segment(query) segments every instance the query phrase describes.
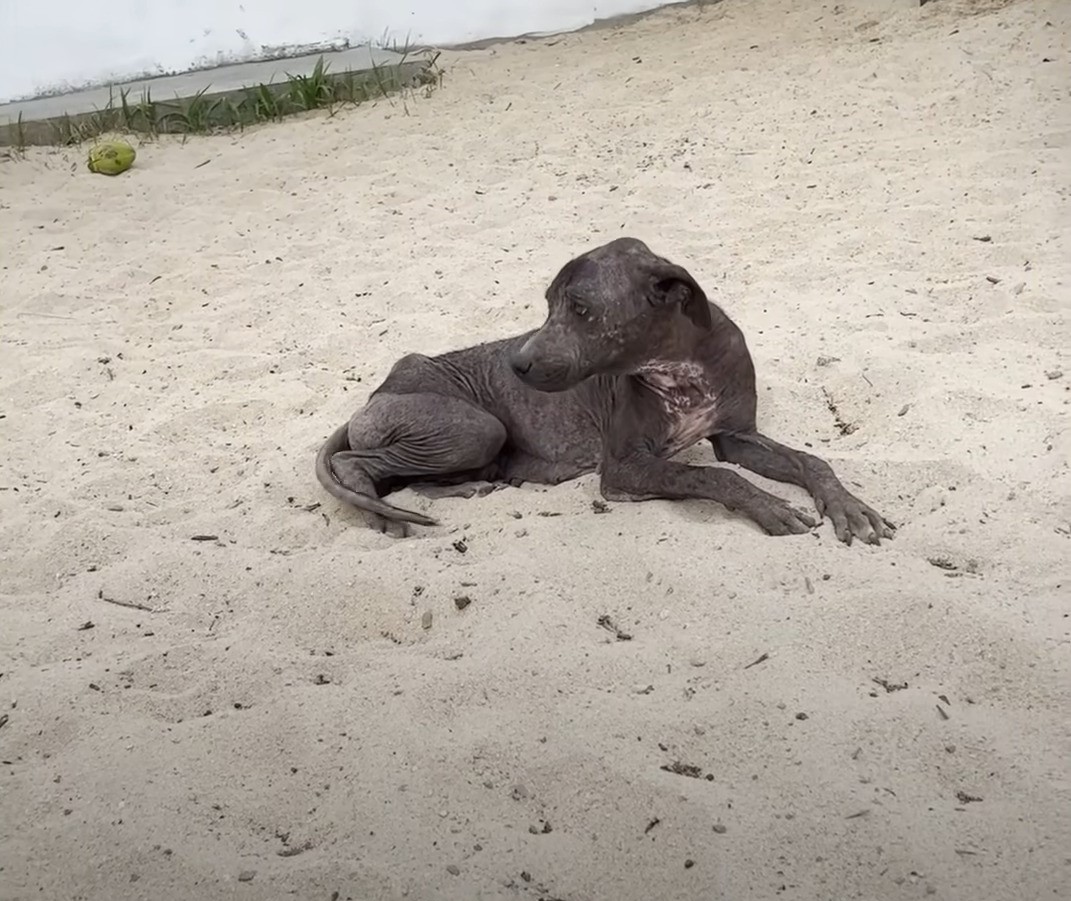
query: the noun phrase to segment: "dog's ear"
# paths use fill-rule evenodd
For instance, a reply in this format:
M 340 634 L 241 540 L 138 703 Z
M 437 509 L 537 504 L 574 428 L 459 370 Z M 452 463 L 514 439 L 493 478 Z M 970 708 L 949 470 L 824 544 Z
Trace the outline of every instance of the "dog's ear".
M 652 283 L 649 294 L 649 300 L 653 306 L 667 307 L 671 305 L 677 305 L 693 324 L 702 329 L 710 329 L 712 325 L 708 300 L 705 293 L 695 280 L 684 268 L 661 260 L 652 273 Z

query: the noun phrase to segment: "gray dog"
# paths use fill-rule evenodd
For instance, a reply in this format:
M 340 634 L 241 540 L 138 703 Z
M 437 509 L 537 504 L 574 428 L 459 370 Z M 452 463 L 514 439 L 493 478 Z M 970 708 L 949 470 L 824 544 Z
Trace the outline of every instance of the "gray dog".
M 799 534 L 816 527 L 815 519 L 724 467 L 685 465 L 670 458 L 704 438 L 711 441 L 717 460 L 733 463 L 770 479 L 802 486 L 812 495 L 820 516 L 829 515 L 838 539 L 850 544 L 854 536 L 873 544 L 893 535 L 894 526 L 848 491 L 824 460 L 773 441 L 757 432 L 755 370 L 741 330 L 712 302 L 686 270 L 656 255 L 642 241 L 622 237 L 573 259 L 561 269 L 545 294 L 550 312 L 541 328 L 526 334 L 430 357 L 412 353 L 400 359 L 360 411 L 325 442 L 316 460 L 317 479 L 331 495 L 365 512 L 374 527 L 404 536 L 410 524 L 437 525 L 432 518 L 385 503 L 380 497 L 404 486 L 439 485 L 439 494 L 473 495 L 473 484 L 559 483 L 598 470 L 602 496 L 613 501 L 704 498 L 746 515 L 771 535 Z

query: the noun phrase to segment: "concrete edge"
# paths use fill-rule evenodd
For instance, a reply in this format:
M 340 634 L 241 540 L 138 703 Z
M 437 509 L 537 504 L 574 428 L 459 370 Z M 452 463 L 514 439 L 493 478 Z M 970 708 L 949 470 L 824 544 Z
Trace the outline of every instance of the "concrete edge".
M 240 115 L 234 122 L 233 111 L 250 100 L 250 92 L 264 90 L 277 100 L 291 91 L 291 81 L 282 81 L 269 84 L 252 84 L 239 88 L 150 101 L 155 120 L 152 128 L 145 127 L 145 113 L 140 105 L 146 94 L 139 95 L 125 111 L 116 98 L 107 108 L 34 120 L 14 121 L 8 115 L 0 125 L 0 147 L 73 146 L 107 133 L 132 135 L 163 134 L 217 133 L 286 117 L 306 110 L 298 108 L 288 110 L 277 116 Z M 383 70 L 371 69 L 327 71 L 324 79 L 335 86 L 352 80 L 353 97 L 338 99 L 338 104 L 367 102 L 380 94 L 423 84 L 422 77 L 434 63 L 434 58 L 408 59 L 389 67 L 389 81 L 380 83 Z M 189 103 L 195 100 L 208 106 L 204 114 L 209 121 L 206 129 L 191 130 L 188 124 Z M 132 127 L 140 119 L 141 128 Z M 356 95 L 362 91 L 366 94 L 358 99 Z M 423 51 L 410 51 L 411 56 Z M 117 93 L 122 85 L 114 85 Z

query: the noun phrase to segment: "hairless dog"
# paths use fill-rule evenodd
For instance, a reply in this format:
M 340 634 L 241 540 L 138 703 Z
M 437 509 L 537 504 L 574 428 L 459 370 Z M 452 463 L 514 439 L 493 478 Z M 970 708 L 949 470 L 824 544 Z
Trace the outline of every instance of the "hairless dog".
M 598 471 L 602 496 L 615 501 L 703 498 L 744 514 L 770 535 L 802 534 L 817 526 L 816 520 L 725 467 L 689 465 L 670 459 L 699 440 L 709 439 L 718 461 L 733 463 L 770 479 L 802 486 L 813 496 L 819 517 L 829 515 L 837 538 L 850 545 L 854 536 L 874 545 L 893 535 L 894 526 L 844 487 L 825 460 L 768 439 L 757 431 L 755 370 L 742 333 L 685 269 L 655 254 L 640 240 L 623 237 L 587 252 L 565 264 L 547 289 L 548 316 L 539 330 L 431 357 L 412 353 L 400 359 L 361 409 L 323 444 L 316 461 L 317 479 L 331 495 L 365 512 L 372 527 L 404 537 L 412 524 L 435 526 L 433 518 L 386 503 L 381 496 L 405 486 L 439 485 L 438 494 L 472 495 L 475 482 L 486 487 L 527 482 L 554 484 Z

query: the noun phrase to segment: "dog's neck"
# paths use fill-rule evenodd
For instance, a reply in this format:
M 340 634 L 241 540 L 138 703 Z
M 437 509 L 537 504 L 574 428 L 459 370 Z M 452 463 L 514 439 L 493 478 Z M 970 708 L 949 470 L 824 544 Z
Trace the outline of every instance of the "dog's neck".
M 638 381 L 665 401 L 670 401 L 674 407 L 681 409 L 700 405 L 711 391 L 707 375 L 703 367 L 693 360 L 656 359 L 647 362 L 638 367 L 633 374 Z

